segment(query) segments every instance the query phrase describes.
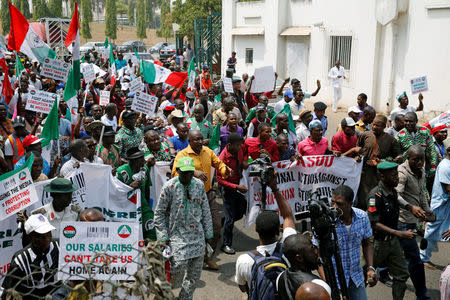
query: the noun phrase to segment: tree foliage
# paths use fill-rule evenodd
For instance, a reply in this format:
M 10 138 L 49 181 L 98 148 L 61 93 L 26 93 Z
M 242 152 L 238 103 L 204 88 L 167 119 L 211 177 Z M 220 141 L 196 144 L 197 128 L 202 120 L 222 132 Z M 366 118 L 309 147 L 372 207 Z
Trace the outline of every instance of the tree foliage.
M 50 0 L 48 4 L 48 7 L 50 12 L 50 16 L 56 18 L 61 18 L 62 16 L 62 0 Z
M 28 19 L 31 18 L 31 12 L 30 14 L 29 4 L 28 0 L 15 0 L 13 3 L 16 8 Z M 6 0 L 2 0 L 4 1 Z
M 146 22 L 146 26 L 149 28 L 154 28 L 154 20 L 153 20 L 155 13 L 154 14 L 155 9 L 159 6 L 156 2 L 159 2 L 159 0 L 145 0 L 146 16 L 145 14 Z
M 185 0 L 184 3 L 180 0 L 175 0 L 172 12 L 173 22 L 180 24 L 180 30 L 176 35 L 187 36 L 190 40 L 194 35 L 194 20 L 199 19 L 205 19 L 210 12 L 221 12 L 221 0 Z M 162 10 L 161 13 L 162 16 Z
M 138 0 L 137 5 L 137 38 L 142 39 L 147 37 L 146 34 L 146 17 L 145 0 Z
M 50 15 L 50 11 L 45 1 L 46 0 L 33 0 L 33 18 L 34 20 L 38 20 L 42 18 L 49 17 Z
M 128 10 L 127 5 L 124 0 L 118 0 L 120 1 L 116 1 L 115 6 L 116 4 L 116 15 L 126 15 Z
M 106 0 L 106 11 L 105 26 L 106 24 L 105 31 L 105 35 L 110 38 L 114 40 L 117 38 L 117 20 L 116 15 L 117 17 L 116 9 L 115 0 Z
M 131 0 L 128 4 L 128 9 L 127 13 L 128 19 L 129 24 L 134 25 L 135 23 L 134 14 L 136 6 L 135 2 Z M 138 12 L 137 13 L 138 15 Z
M 8 1 L 4 0 L 2 0 L 1 5 L 1 10 L 0 14 L 2 22 L 2 31 L 3 35 L 5 35 L 9 32 L 10 26 L 10 21 L 9 8 Z
M 162 0 L 161 3 L 161 26 L 159 32 L 158 30 L 158 35 L 162 37 L 167 38 L 171 37 L 172 33 L 172 14 L 170 11 L 170 0 Z
M 81 13 L 82 17 L 81 26 L 81 36 L 86 39 L 92 38 L 89 25 L 89 15 L 90 15 L 92 19 L 92 13 L 90 9 L 90 0 L 81 0 Z

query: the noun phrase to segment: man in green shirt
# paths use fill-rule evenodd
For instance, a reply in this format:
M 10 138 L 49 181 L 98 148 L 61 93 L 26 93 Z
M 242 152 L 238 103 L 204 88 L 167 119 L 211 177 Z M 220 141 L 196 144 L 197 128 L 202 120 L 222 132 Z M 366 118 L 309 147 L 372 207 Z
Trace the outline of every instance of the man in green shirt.
M 140 189 L 141 195 L 141 205 L 142 217 L 143 235 L 144 239 L 156 240 L 156 234 L 153 220 L 154 214 L 151 207 L 151 203 L 149 203 L 151 183 L 149 165 L 154 161 L 149 159 L 146 164 L 144 157 L 145 154 L 136 147 L 131 147 L 126 153 L 126 158 L 129 162 L 117 168 L 117 178 L 134 189 Z
M 211 138 L 214 130 L 213 126 L 209 121 L 204 118 L 204 108 L 202 104 L 197 104 L 194 108 L 194 118 L 189 118 L 185 123 L 189 126 L 190 130 L 199 130 L 202 134 L 204 138 L 203 143 L 204 145 L 208 145 Z
M 269 119 L 272 119 L 275 115 L 273 108 L 269 107 L 268 106 L 269 99 L 268 98 L 266 95 L 261 95 L 258 100 L 259 100 L 259 103 L 264 104 L 266 107 L 266 114 Z M 256 109 L 257 105 L 249 110 L 249 113 L 245 121 L 246 121 L 247 124 L 251 122 L 256 116 Z

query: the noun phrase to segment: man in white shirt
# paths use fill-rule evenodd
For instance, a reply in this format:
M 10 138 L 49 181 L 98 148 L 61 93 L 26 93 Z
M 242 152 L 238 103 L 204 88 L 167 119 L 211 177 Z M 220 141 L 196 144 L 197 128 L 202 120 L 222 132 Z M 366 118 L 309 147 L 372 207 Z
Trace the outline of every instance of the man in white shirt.
M 299 113 L 299 122 L 296 128 L 296 134 L 298 139 L 298 143 L 309 137 L 310 133 L 309 129 L 308 128 L 309 123 L 311 122 L 313 118 L 312 114 L 310 110 L 302 109 Z
M 343 79 L 346 79 L 346 75 L 344 67 L 340 66 L 340 61 L 338 60 L 333 68 L 330 69 L 328 76 L 331 80 L 331 85 L 333 88 L 333 97 L 332 106 L 333 112 L 337 112 L 337 105 L 342 96 L 342 87 Z
M 42 84 L 41 80 L 36 77 L 36 73 L 34 72 L 30 72 L 30 74 L 29 85 L 34 87 L 35 88 L 39 90 L 42 90 Z
M 415 107 L 411 105 L 409 105 L 409 100 L 407 96 L 405 91 L 403 91 L 403 92 L 397 95 L 396 98 L 399 103 L 399 107 L 394 108 L 391 112 L 389 118 L 390 122 L 394 121 L 397 114 L 401 114 L 404 115 L 409 112 L 413 112 L 422 111 L 423 109 L 423 95 L 419 92 L 418 98 L 419 102 L 419 106 Z
M 108 103 L 105 107 L 105 114 L 101 117 L 101 121 L 104 125 L 113 127 L 113 130 L 117 132 L 117 125 L 118 127 L 117 119 L 116 114 L 117 116 L 117 105 L 114 103 Z
M 274 107 L 274 111 L 276 114 L 280 112 L 284 107 L 285 105 L 290 103 L 293 100 L 294 96 L 293 92 L 290 90 L 288 90 L 284 92 L 284 98 L 276 103 Z
M 80 139 L 76 139 L 76 140 L 71 141 L 69 145 L 69 151 L 71 155 L 71 158 L 62 166 L 60 171 L 60 175 L 65 177 L 66 176 L 76 169 L 79 168 L 81 162 L 84 162 L 88 154 L 88 147 L 85 141 L 84 141 Z

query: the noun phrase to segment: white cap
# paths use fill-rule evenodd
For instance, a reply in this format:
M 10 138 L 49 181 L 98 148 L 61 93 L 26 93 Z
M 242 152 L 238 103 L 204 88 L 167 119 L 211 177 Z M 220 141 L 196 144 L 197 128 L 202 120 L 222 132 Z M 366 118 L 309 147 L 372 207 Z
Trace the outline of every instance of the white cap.
M 352 112 L 356 113 L 360 113 L 362 112 L 357 106 L 353 106 L 348 108 L 348 113 Z
M 56 229 L 55 227 L 51 225 L 46 217 L 41 214 L 32 214 L 27 220 L 24 225 L 25 230 L 26 234 L 30 234 L 32 232 L 36 232 L 42 234 L 49 232 Z
M 356 125 L 356 123 L 352 118 L 348 117 L 344 118 L 341 122 L 341 126 L 346 126 L 351 127 Z

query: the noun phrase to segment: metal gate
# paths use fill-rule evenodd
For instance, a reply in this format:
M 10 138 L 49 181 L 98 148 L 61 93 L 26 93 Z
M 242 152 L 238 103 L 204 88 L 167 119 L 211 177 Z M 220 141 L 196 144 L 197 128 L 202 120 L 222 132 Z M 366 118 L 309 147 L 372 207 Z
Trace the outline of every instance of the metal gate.
M 199 19 L 195 20 L 195 43 L 194 48 L 196 56 L 196 66 L 200 68 L 205 64 L 209 66 L 212 74 L 220 76 L 221 70 L 221 48 L 222 20 L 221 13 L 213 13 L 208 15 L 206 19 Z
M 54 18 L 43 18 L 39 21 L 45 25 L 46 35 L 47 40 L 45 41 L 51 48 L 55 50 L 57 58 L 63 60 L 64 56 L 70 54 L 65 46 L 65 41 L 70 24 L 71 19 Z

